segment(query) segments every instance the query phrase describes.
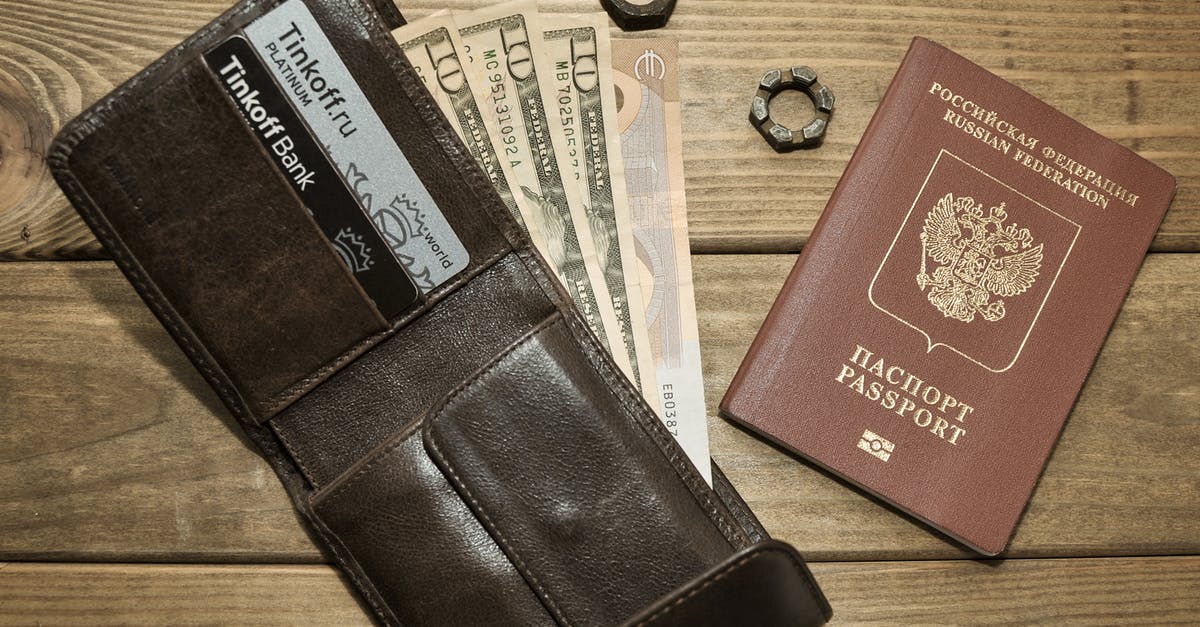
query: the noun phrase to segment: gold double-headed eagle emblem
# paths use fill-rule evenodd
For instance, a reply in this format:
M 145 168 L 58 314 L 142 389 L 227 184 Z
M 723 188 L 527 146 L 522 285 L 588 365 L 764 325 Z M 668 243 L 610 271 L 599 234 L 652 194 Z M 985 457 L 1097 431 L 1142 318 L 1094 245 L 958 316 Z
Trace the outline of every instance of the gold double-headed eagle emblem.
M 1015 222 L 1005 225 L 1007 217 L 1004 204 L 986 209 L 969 196 L 956 197 L 949 193 L 940 198 L 927 215 L 920 237 L 922 244 L 921 269 L 915 280 L 923 293 L 928 288 L 927 298 L 944 316 L 970 323 L 979 315 L 989 322 L 1001 321 L 1006 312 L 1004 299 L 1025 293 L 1037 279 L 1042 261 L 1043 244 L 1033 245 L 1029 228 L 1019 228 Z M 926 265 L 927 259 L 938 265 L 928 274 Z

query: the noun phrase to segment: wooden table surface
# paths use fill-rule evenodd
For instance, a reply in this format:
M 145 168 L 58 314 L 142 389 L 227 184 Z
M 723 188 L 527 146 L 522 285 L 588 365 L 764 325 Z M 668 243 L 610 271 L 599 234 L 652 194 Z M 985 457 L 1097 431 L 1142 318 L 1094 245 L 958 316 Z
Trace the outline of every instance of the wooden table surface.
M 1174 173 L 1180 188 L 1004 559 L 979 560 L 934 533 L 710 415 L 713 454 L 771 532 L 805 553 L 840 622 L 978 623 L 983 622 L 1163 623 L 1200 621 L 1200 198 L 1200 2 L 1130 1 L 1121 2 L 925 0 L 891 3 L 766 0 L 682 0 L 665 34 L 681 41 L 686 175 L 704 365 L 711 413 L 844 167 L 913 35 L 938 40 Z M 44 149 L 62 123 L 225 9 L 227 0 L 0 0 L 0 260 L 0 396 L 0 623 L 366 623 L 366 615 L 305 533 L 273 474 L 70 208 L 43 166 Z M 765 68 L 810 64 L 837 94 L 837 110 L 823 148 L 777 156 L 746 123 L 749 97 Z M 402 5 L 411 19 L 441 7 L 472 8 L 483 0 L 412 0 Z M 558 0 L 543 9 L 596 10 L 596 2 Z

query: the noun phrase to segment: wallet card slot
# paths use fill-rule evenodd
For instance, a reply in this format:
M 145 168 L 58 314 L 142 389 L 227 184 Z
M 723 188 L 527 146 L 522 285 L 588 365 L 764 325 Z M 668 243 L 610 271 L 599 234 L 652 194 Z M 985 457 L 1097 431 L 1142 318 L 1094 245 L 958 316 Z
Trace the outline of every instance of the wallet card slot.
M 380 27 L 378 15 L 363 10 L 363 0 L 325 0 L 319 3 L 283 0 L 242 29 L 244 41 L 256 51 L 313 138 L 322 146 L 394 254 L 403 261 L 418 290 L 432 301 L 463 284 L 462 277 L 471 275 L 513 244 L 493 218 L 508 215 L 492 188 L 454 134 L 393 39 Z M 388 315 L 394 323 L 406 315 Z
M 513 250 L 529 247 L 516 224 L 495 193 L 490 183 L 458 139 L 394 40 L 378 28 L 369 12 L 362 12 L 359 0 L 331 0 L 302 7 L 297 0 L 287 0 L 272 9 L 294 17 L 304 13 L 312 28 L 319 28 L 322 36 L 309 32 L 306 53 L 322 53 L 326 70 L 344 61 L 348 73 L 343 75 L 342 95 L 360 94 L 359 104 L 373 113 L 359 120 L 375 119 L 380 125 L 365 146 L 344 146 L 329 153 L 381 235 L 392 245 L 404 240 L 440 258 L 439 241 L 464 247 L 467 261 L 459 270 L 454 252 L 446 251 L 445 266 L 414 261 L 407 270 L 423 295 L 420 304 L 388 319 L 389 329 L 356 345 L 277 396 L 281 407 L 310 392 L 369 348 L 436 308 L 438 304 Z M 348 161 L 346 156 L 376 154 L 369 146 L 386 144 L 399 152 L 381 162 L 410 169 L 419 183 L 408 189 L 386 184 L 362 164 L 381 160 Z M 278 45 L 295 44 L 294 22 L 269 13 L 245 28 L 248 37 L 259 40 L 260 52 L 270 52 L 270 34 L 275 33 Z M 444 279 L 434 278 L 453 266 L 455 273 Z M 393 249 L 399 257 L 409 259 L 403 246 Z M 330 46 L 322 52 L 315 47 L 319 38 Z
M 373 591 L 401 625 L 554 625 L 553 620 L 519 574 L 425 452 L 418 423 L 379 448 L 312 499 L 315 514 L 349 556 L 346 562 L 355 578 L 363 575 L 374 583 Z
M 673 455 L 683 455 L 677 448 L 665 451 L 643 432 L 630 412 L 641 406 L 621 398 L 581 349 L 566 320 L 555 314 L 462 385 L 426 420 L 425 445 L 439 466 L 553 614 L 563 624 L 615 624 L 724 559 L 735 550 L 730 530 L 679 478 Z
M 422 84 L 378 22 L 359 0 L 306 3 L 378 113 L 392 139 L 402 149 L 470 256 L 466 269 L 431 291 L 406 311 L 383 315 L 342 261 L 204 63 L 202 55 L 285 3 L 268 0 L 241 4 L 103 100 L 64 130 L 49 156 L 54 173 L 91 226 L 160 317 L 211 380 L 236 415 L 265 422 L 358 355 L 423 314 L 505 254 L 519 238 L 504 207 L 432 103 Z
M 271 426 L 315 487 L 325 485 L 381 442 L 420 417 L 456 385 L 526 333 L 554 310 L 554 306 L 537 284 L 517 253 L 509 253 L 434 307 L 344 367 L 276 417 Z
M 69 167 L 104 213 L 91 219 L 120 261 L 128 250 L 130 263 L 146 275 L 230 380 L 253 413 L 263 419 L 279 408 L 279 393 L 370 336 L 386 329 L 386 323 L 258 144 L 199 59 L 190 60 L 138 99 L 121 101 L 111 120 L 85 137 L 70 156 Z M 88 150 L 92 142 L 104 150 Z

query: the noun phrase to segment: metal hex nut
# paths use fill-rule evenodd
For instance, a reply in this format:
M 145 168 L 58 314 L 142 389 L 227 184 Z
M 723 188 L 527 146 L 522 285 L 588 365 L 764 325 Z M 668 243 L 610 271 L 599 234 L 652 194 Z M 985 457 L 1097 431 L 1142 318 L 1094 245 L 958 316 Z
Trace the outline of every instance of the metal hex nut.
M 618 26 L 625 31 L 637 31 L 661 28 L 666 25 L 676 5 L 676 0 L 653 0 L 648 3 L 636 4 L 627 0 L 601 0 L 601 4 Z
M 758 90 L 752 100 L 749 120 L 774 150 L 781 153 L 801 148 L 818 146 L 822 141 L 834 108 L 834 96 L 831 90 L 818 82 L 817 73 L 807 66 L 796 66 L 786 70 L 774 69 L 765 73 L 759 83 Z M 789 89 L 804 92 L 812 102 L 816 111 L 814 119 L 796 132 L 772 120 L 770 116 L 770 102 L 777 94 Z

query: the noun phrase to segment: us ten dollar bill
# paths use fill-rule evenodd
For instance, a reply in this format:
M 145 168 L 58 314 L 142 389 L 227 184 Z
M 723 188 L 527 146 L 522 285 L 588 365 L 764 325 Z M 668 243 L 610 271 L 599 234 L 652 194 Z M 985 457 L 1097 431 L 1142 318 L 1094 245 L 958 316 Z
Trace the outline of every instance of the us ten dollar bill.
M 493 115 L 505 143 L 517 149 L 508 159 L 522 192 L 533 208 L 529 221 L 541 232 L 540 248 L 597 338 L 612 354 L 615 362 L 627 374 L 632 376 L 632 366 L 627 351 L 619 350 L 623 345 L 616 316 L 598 260 L 578 185 L 564 181 L 562 155 L 566 152 L 565 139 L 549 115 L 543 97 L 552 93 L 543 50 L 544 43 L 534 2 L 521 1 L 454 16 L 464 48 L 469 76 L 478 87 L 481 104 Z
M 510 144 L 505 144 L 492 116 L 480 106 L 460 52 L 463 47 L 454 19 L 448 12 L 440 12 L 392 31 L 394 37 L 446 118 L 495 188 L 505 206 L 536 243 L 540 238 L 540 232 L 529 221 L 531 210 L 523 195 L 519 193 L 517 176 L 507 160 L 519 150 Z
M 639 275 L 637 271 L 632 227 L 619 139 L 616 125 L 617 109 L 612 80 L 611 51 L 607 14 L 598 14 L 544 16 L 542 22 L 546 58 L 554 94 L 549 104 L 564 136 L 566 148 L 563 158 L 570 170 L 562 173 L 568 185 L 574 182 L 580 191 L 599 266 L 611 299 L 622 343 L 612 350 L 625 350 L 633 369 L 633 379 L 644 392 L 656 390 L 654 371 L 645 319 Z

